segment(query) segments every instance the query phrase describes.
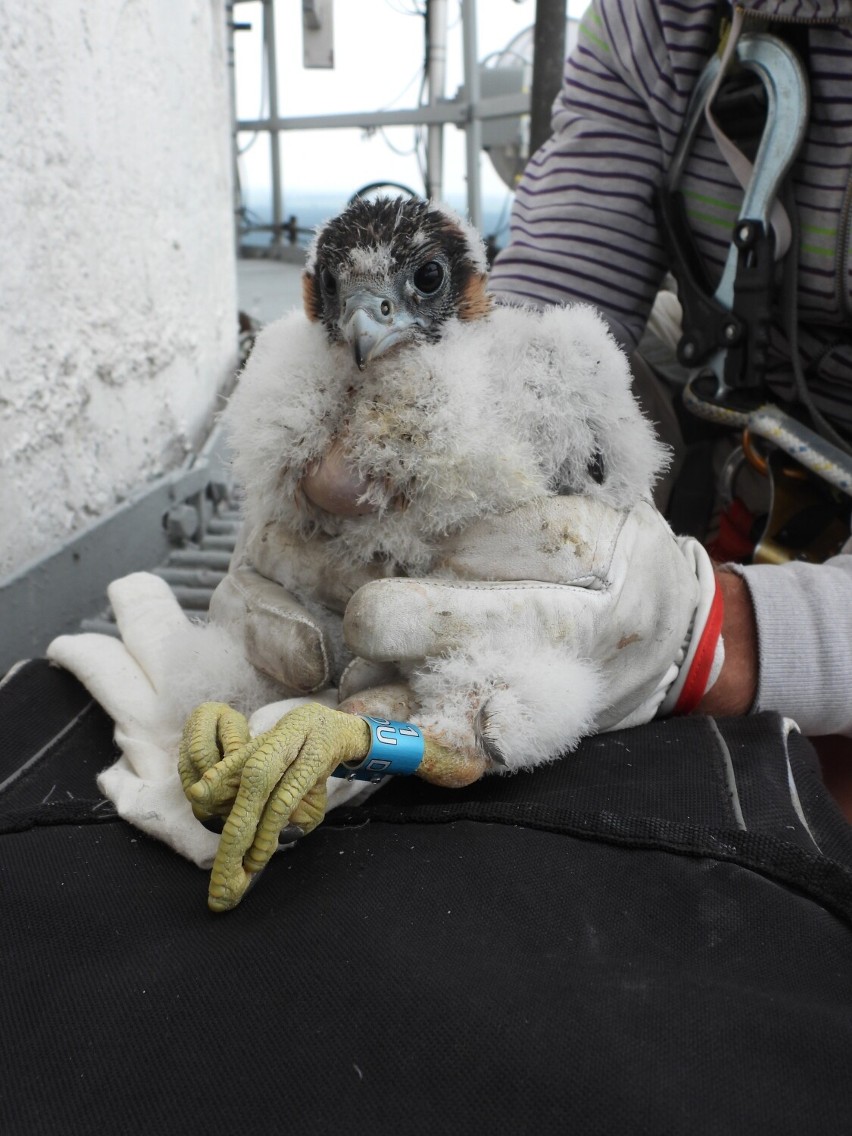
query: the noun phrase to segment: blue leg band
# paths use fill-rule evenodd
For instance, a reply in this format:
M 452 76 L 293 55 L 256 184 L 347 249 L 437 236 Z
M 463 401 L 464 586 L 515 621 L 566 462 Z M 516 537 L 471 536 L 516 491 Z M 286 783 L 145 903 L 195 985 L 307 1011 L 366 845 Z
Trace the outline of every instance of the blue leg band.
M 370 728 L 371 744 L 367 756 L 357 765 L 341 764 L 332 772 L 332 776 L 376 783 L 388 775 L 411 775 L 418 769 L 422 761 L 425 745 L 422 731 L 414 724 L 361 715 Z

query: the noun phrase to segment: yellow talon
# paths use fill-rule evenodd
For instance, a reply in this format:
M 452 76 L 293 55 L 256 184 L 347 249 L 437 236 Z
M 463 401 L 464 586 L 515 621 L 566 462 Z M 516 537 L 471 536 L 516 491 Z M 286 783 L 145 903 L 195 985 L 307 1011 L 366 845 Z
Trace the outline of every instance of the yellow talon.
M 245 761 L 244 750 L 251 740 L 248 724 L 243 715 L 222 703 L 211 702 L 200 705 L 190 716 L 185 725 L 179 749 L 178 769 L 183 790 L 193 807 L 194 814 L 202 821 L 216 815 L 227 815 L 236 794 L 240 770 Z M 216 776 L 217 792 L 211 791 L 209 774 L 215 769 L 221 770 Z
M 312 832 L 323 819 L 327 804 L 326 779 L 339 764 L 363 761 L 371 745 L 370 728 L 361 717 L 313 703 L 297 707 L 279 720 L 271 729 L 252 740 L 244 717 L 221 703 L 205 703 L 194 711 L 186 724 L 180 749 L 179 769 L 183 788 L 197 818 L 203 822 L 215 816 L 226 817 L 209 882 L 208 907 L 218 913 L 235 907 L 275 852 L 282 829 L 293 828 L 296 835 Z M 417 775 L 447 787 L 460 787 L 480 778 L 488 762 L 482 753 L 451 749 L 427 737 L 423 761 Z
M 267 863 L 278 846 L 278 836 L 282 829 L 292 824 L 306 835 L 322 821 L 326 807 L 326 779 L 339 763 L 363 760 L 370 747 L 369 726 L 360 718 L 313 703 L 295 708 L 267 732 L 251 740 L 245 718 L 221 704 L 208 703 L 196 708 L 186 725 L 180 751 L 180 781 L 197 817 L 203 821 L 214 815 L 227 816 L 211 874 L 207 905 L 220 912 L 237 906 L 256 875 Z

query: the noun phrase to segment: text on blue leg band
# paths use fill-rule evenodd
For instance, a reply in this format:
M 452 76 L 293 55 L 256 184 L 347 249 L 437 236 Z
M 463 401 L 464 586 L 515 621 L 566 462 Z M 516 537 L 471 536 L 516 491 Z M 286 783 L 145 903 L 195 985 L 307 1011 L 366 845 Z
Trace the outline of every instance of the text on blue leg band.
M 377 781 L 388 775 L 411 775 L 418 769 L 422 761 L 425 745 L 422 731 L 415 724 L 361 715 L 370 728 L 371 744 L 367 755 L 359 765 L 339 765 L 331 775 L 352 780 Z

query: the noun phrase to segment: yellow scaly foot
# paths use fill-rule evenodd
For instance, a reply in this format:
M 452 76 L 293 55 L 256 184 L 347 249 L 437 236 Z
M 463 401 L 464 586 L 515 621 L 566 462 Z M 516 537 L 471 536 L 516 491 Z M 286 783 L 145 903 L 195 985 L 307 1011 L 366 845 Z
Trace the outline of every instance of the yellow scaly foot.
M 313 703 L 294 708 L 269 730 L 252 740 L 244 717 L 221 703 L 204 703 L 187 720 L 180 749 L 179 768 L 183 789 L 198 820 L 226 817 L 208 888 L 208 907 L 217 912 L 234 909 L 276 850 L 282 830 L 291 829 L 293 840 L 312 831 L 323 819 L 327 804 L 326 781 L 338 764 L 362 762 L 371 748 L 370 728 L 363 718 Z M 426 737 L 423 760 L 417 774 L 430 782 L 459 788 L 480 778 L 488 762 L 482 754 L 452 750 Z

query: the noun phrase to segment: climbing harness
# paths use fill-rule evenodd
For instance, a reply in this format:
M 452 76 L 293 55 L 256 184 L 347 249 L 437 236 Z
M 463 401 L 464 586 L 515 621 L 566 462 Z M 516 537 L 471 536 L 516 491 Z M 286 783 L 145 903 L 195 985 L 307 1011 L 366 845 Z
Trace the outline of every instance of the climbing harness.
M 661 227 L 666 238 L 683 313 L 683 334 L 677 349 L 679 362 L 694 372 L 682 395 L 685 408 L 704 420 L 746 433 L 748 451 L 736 451 L 723 474 L 723 494 L 733 501 L 732 484 L 744 460 L 738 453 L 756 454 L 754 438 L 769 444 L 767 453 L 750 462 L 769 478 L 769 508 L 764 532 L 752 541 L 754 561 L 821 560 L 835 553 L 848 535 L 852 492 L 852 451 L 817 411 L 808 394 L 799 361 L 794 298 L 790 334 L 796 390 L 810 423 L 806 424 L 769 400 L 766 376 L 772 302 L 779 260 L 785 258 L 785 292 L 794 297 L 798 230 L 791 194 L 784 194 L 784 183 L 804 139 L 809 111 L 808 77 L 795 49 L 783 39 L 765 32 L 739 35 L 743 13 L 737 12 L 723 51 L 712 58 L 697 81 L 683 130 L 658 202 Z M 705 117 L 727 163 L 744 189 L 721 279 L 713 290 L 688 225 L 680 181 L 698 130 Z M 724 133 L 713 116 L 713 104 L 734 63 L 760 81 L 765 101 L 765 120 L 753 164 Z

